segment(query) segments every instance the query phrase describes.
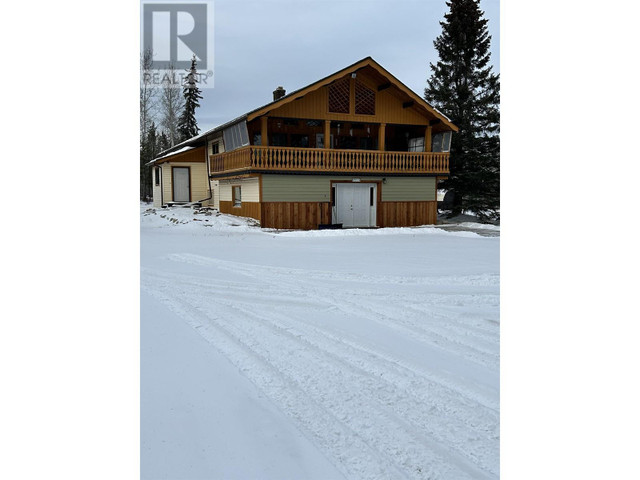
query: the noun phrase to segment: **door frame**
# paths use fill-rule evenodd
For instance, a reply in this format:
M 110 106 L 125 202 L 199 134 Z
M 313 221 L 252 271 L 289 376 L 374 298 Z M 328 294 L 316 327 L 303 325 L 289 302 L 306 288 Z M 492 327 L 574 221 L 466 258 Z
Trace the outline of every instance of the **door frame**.
M 376 184 L 376 212 L 376 223 L 375 228 L 379 228 L 381 224 L 381 210 L 380 206 L 381 200 L 382 180 L 362 180 L 359 182 L 354 182 L 351 180 L 330 180 L 330 199 L 334 201 L 329 203 L 330 223 L 333 224 L 335 219 L 333 217 L 333 207 L 336 199 L 334 196 L 334 184 L 347 183 L 352 184 Z
M 191 177 L 191 173 L 190 166 L 172 166 L 171 169 L 172 179 L 171 177 L 172 198 L 172 202 L 176 202 L 175 198 L 174 189 L 175 182 L 174 171 L 175 168 L 186 168 L 188 171 L 188 177 L 189 203 L 193 202 L 192 198 Z

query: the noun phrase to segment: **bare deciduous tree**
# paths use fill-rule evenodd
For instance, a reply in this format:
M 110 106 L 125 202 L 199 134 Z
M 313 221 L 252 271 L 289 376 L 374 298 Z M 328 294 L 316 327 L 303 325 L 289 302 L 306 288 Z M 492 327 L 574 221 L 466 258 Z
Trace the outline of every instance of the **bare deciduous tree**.
M 151 49 L 146 49 L 141 56 L 141 60 L 140 65 L 141 69 L 140 104 L 140 137 L 141 143 L 145 139 L 150 126 L 154 120 L 155 114 L 155 98 L 157 93 L 157 89 L 152 82 L 152 71 L 153 53 Z
M 160 111 L 160 124 L 163 130 L 167 134 L 171 147 L 179 142 L 178 122 L 184 105 L 184 100 L 181 89 L 181 83 L 173 65 L 171 63 L 167 68 L 164 76 L 162 80 L 162 86 L 160 92 L 160 99 L 159 103 Z

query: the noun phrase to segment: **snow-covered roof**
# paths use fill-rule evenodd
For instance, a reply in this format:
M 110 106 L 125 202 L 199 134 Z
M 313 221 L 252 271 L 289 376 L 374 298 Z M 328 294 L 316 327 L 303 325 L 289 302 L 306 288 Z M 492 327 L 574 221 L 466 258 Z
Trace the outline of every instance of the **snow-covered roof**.
M 155 163 L 157 161 L 167 157 L 171 156 L 191 150 L 195 148 L 195 147 L 187 145 L 177 150 L 172 151 L 164 155 L 157 157 L 150 162 L 149 162 L 145 165 L 151 165 Z

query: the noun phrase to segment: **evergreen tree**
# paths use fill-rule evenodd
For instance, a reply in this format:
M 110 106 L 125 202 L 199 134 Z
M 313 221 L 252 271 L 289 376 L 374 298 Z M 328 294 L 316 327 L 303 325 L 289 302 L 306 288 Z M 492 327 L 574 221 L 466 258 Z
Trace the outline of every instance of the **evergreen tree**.
M 145 136 L 141 142 L 140 149 L 140 196 L 141 200 L 146 200 L 152 197 L 152 179 L 151 168 L 146 164 L 155 158 L 158 152 L 157 148 L 157 134 L 155 124 L 156 123 L 152 122 L 148 128 Z
M 199 99 L 202 99 L 201 92 L 197 85 L 196 55 L 192 58 L 191 66 L 184 80 L 183 86 L 184 108 L 178 122 L 178 129 L 180 136 L 180 141 L 184 141 L 197 135 L 199 130 L 195 116 L 195 109 L 199 107 Z
M 452 136 L 450 159 L 450 176 L 443 186 L 448 190 L 452 190 L 455 195 L 451 217 L 467 209 L 475 212 L 482 217 L 497 218 L 499 209 L 499 180 L 500 164 L 499 119 L 500 86 L 499 75 L 494 73 L 489 63 L 491 38 L 478 0 L 451 0 L 446 3 L 450 10 L 445 16 L 445 21 L 440 22 L 442 32 L 433 43 L 440 57 L 436 65 L 430 64 L 431 73 L 425 93 L 425 99 L 445 114 L 460 130 Z
M 163 130 L 159 136 L 157 136 L 157 153 L 163 152 L 164 151 L 170 148 L 171 146 L 169 139 L 167 135 Z

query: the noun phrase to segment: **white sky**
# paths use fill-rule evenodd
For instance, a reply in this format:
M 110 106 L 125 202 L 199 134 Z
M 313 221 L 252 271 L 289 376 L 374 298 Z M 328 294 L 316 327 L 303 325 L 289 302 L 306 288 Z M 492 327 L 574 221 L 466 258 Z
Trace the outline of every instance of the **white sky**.
M 438 61 L 432 42 L 441 32 L 440 22 L 447 10 L 445 0 L 242 0 L 215 0 L 215 88 L 206 90 L 197 113 L 198 126 L 204 131 L 271 101 L 273 90 L 280 84 L 289 92 L 311 83 L 367 56 L 371 56 L 415 92 L 422 96 L 429 73 L 429 63 Z M 492 36 L 492 59 L 495 70 L 499 72 L 499 0 L 483 0 L 481 4 L 489 23 L 489 29 Z

